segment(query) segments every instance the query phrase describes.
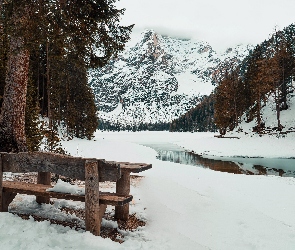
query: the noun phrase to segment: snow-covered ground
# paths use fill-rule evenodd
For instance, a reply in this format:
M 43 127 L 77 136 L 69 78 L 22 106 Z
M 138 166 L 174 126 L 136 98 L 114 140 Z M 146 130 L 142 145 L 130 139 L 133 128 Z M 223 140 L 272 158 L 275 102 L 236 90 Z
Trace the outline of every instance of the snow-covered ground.
M 75 139 L 71 141 L 62 142 L 69 153 L 76 156 L 103 158 L 109 160 L 153 163 L 153 169 L 140 173 L 144 178 L 135 186 L 130 189 L 134 199 L 130 206 L 130 213 L 136 213 L 137 217 L 147 222 L 146 226 L 138 228 L 135 232 L 124 232 L 124 243 L 120 244 L 100 237 L 96 237 L 82 230 L 76 231 L 69 228 L 57 225 L 52 225 L 48 222 L 37 222 L 32 219 L 26 221 L 10 213 L 0 213 L 0 250 L 25 249 L 132 249 L 200 249 L 275 249 L 294 250 L 295 242 L 295 219 L 294 215 L 295 205 L 295 179 L 287 177 L 238 175 L 213 171 L 208 169 L 157 160 L 155 151 L 141 144 L 173 143 L 202 154 L 232 156 L 236 155 L 274 157 L 289 157 L 294 156 L 295 145 L 293 136 L 289 135 L 285 138 L 278 138 L 274 136 L 254 137 L 243 137 L 239 139 L 223 139 L 215 138 L 213 133 L 123 132 L 97 132 L 93 141 Z M 28 212 L 35 210 L 41 213 L 47 213 L 50 218 L 56 216 L 56 206 L 62 206 L 66 201 L 57 202 L 54 206 L 50 205 L 37 205 L 32 197 L 17 196 L 9 210 L 13 211 L 21 207 Z M 115 223 L 104 221 L 104 225 L 115 227 Z M 67 201 L 68 205 L 74 206 L 73 202 Z M 84 207 L 82 202 L 75 205 Z

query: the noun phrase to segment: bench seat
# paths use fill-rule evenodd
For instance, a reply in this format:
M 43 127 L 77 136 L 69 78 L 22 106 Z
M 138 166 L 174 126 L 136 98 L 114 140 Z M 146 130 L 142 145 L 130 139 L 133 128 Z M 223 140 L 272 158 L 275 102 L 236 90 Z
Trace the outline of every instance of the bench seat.
M 31 195 L 61 199 L 67 199 L 75 201 L 80 201 L 85 202 L 85 196 L 83 195 L 64 193 L 55 192 L 49 191 L 45 191 L 49 188 L 52 188 L 52 186 L 48 185 L 29 183 L 21 182 L 7 181 L 3 181 L 3 192 L 24 194 Z M 122 206 L 132 201 L 133 197 L 132 195 L 119 195 L 115 193 L 105 192 L 99 192 L 99 203 L 101 204 L 117 206 Z

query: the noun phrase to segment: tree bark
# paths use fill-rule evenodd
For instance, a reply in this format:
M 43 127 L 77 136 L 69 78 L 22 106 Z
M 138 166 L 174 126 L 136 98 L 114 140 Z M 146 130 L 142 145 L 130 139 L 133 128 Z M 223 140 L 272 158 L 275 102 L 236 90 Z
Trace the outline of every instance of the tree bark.
M 279 89 L 278 85 L 276 90 L 275 88 L 275 101 L 276 105 L 277 121 L 277 130 L 280 131 L 282 130 L 282 126 L 280 120 L 280 106 L 279 93 Z
M 0 117 L 0 151 L 15 152 L 22 152 L 27 151 L 25 131 L 25 116 L 26 98 L 29 67 L 29 51 L 25 47 L 25 42 L 23 37 L 15 35 L 10 35 L 9 56 L 7 64 L 7 68 L 3 101 Z M 25 8 L 21 17 L 14 17 L 15 26 L 26 23 L 26 19 L 29 14 L 28 10 Z
M 3 21 L 4 20 L 0 19 L 0 35 L 3 36 L 4 32 Z M 2 16 L 3 6 L 3 2 L 4 1 L 0 0 L 0 13 Z
M 257 132 L 260 133 L 261 133 L 261 97 L 260 90 L 258 87 L 258 92 L 257 107 Z

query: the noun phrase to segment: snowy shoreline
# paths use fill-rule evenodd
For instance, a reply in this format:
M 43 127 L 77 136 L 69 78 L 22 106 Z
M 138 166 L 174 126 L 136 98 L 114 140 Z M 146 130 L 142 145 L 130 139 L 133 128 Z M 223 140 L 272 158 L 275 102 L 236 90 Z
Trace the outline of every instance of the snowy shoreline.
M 96 137 L 96 140 L 101 142 L 105 139 L 109 141 L 117 141 L 118 135 L 122 141 L 130 143 L 143 145 L 146 144 L 168 143 L 177 145 L 183 148 L 187 151 L 206 157 L 206 156 L 219 157 L 234 157 L 257 158 L 295 158 L 295 135 L 289 134 L 283 138 L 279 138 L 269 135 L 264 135 L 261 137 L 254 133 L 246 136 L 242 134 L 238 134 L 241 139 L 217 138 L 213 136 L 218 134 L 217 133 L 207 132 L 200 132 L 196 133 L 184 132 L 181 133 L 164 131 L 160 132 L 150 132 L 146 131 L 138 132 L 107 132 L 99 131 L 95 133 Z M 237 133 L 232 133 L 233 135 L 237 135 Z M 76 143 L 79 144 L 79 139 Z
M 175 144 L 198 153 L 214 155 L 233 155 L 239 152 L 249 156 L 294 156 L 295 145 L 293 136 L 277 139 L 266 137 L 246 137 L 239 140 L 231 140 L 214 138 L 214 133 L 208 133 L 130 132 L 104 132 L 98 131 L 92 141 L 77 139 L 63 142 L 63 145 L 71 155 L 76 156 L 102 158 L 108 160 L 151 163 L 153 168 L 140 174 L 144 178 L 135 186 L 131 186 L 131 194 L 135 197 L 130 206 L 130 214 L 135 213 L 138 218 L 146 221 L 146 226 L 141 227 L 134 231 L 124 231 L 124 243 L 120 244 L 100 237 L 96 237 L 82 230 L 76 231 L 69 228 L 57 225 L 51 225 L 49 221 L 37 222 L 31 218 L 27 221 L 9 213 L 0 213 L 0 239 L 1 249 L 10 250 L 21 249 L 94 249 L 181 249 L 196 250 L 211 249 L 215 250 L 232 249 L 293 250 L 295 243 L 295 220 L 294 216 L 295 202 L 292 198 L 295 192 L 295 179 L 290 177 L 254 175 L 240 175 L 218 172 L 207 169 L 158 160 L 156 151 L 141 144 L 156 143 L 168 143 Z M 34 202 L 34 196 L 17 196 L 11 211 L 20 210 L 44 214 L 53 217 L 58 216 L 56 207 L 47 205 L 40 206 Z M 71 201 L 70 206 L 83 206 L 83 204 L 75 204 Z M 54 206 L 64 205 L 65 201 L 61 201 Z M 278 150 L 284 144 L 284 152 Z M 105 225 L 110 224 L 106 220 Z M 242 144 L 244 149 L 239 148 Z

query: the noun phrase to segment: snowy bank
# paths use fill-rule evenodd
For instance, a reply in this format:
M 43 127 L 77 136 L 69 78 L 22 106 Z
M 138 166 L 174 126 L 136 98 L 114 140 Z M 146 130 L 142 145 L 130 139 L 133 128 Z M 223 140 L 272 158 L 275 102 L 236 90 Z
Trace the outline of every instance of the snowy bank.
M 168 249 L 257 249 L 274 250 L 281 249 L 288 250 L 294 249 L 295 243 L 295 202 L 292 198 L 295 192 L 295 179 L 272 176 L 251 176 L 223 173 L 197 167 L 162 161 L 156 159 L 157 153 L 152 149 L 141 145 L 150 144 L 171 143 L 181 145 L 187 149 L 202 153 L 233 155 L 248 154 L 259 156 L 271 155 L 265 148 L 269 142 L 263 139 L 259 145 L 259 138 L 229 139 L 218 139 L 211 133 L 194 133 L 142 132 L 138 133 L 118 132 L 111 133 L 103 132 L 97 132 L 93 141 L 75 140 L 64 142 L 64 146 L 72 155 L 101 158 L 110 160 L 153 163 L 153 168 L 139 174 L 145 176 L 138 185 L 131 188 L 134 199 L 130 206 L 130 213 L 135 213 L 139 217 L 147 222 L 146 226 L 133 232 L 125 232 L 124 243 L 120 244 L 100 237 L 96 237 L 87 232 L 72 230 L 66 227 L 51 225 L 47 222 L 25 221 L 14 215 L 6 213 L 0 213 L 0 237 L 1 249 L 9 250 L 14 249 Z M 20 197 L 14 203 L 18 210 L 22 205 L 29 210 L 38 208 L 32 199 Z M 285 157 L 292 155 L 294 148 L 289 137 L 281 139 L 291 142 L 280 156 Z M 54 209 L 42 205 L 46 214 L 51 212 L 54 217 Z M 268 140 L 278 140 L 278 146 L 282 142 L 276 138 Z M 272 153 L 280 154 L 269 147 Z M 243 145 L 243 149 L 235 148 Z

